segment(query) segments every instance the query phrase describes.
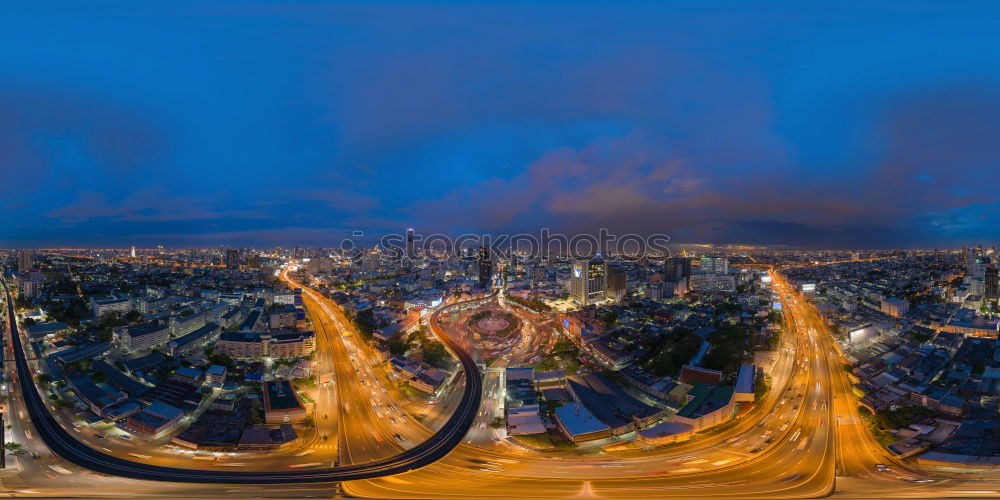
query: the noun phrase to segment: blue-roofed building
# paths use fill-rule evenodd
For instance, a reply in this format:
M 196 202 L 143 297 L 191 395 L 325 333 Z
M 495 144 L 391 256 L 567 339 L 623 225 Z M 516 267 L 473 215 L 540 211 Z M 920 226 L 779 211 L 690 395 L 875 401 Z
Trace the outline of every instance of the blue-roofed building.
M 170 355 L 174 357 L 183 356 L 196 351 L 200 348 L 218 339 L 221 330 L 218 324 L 214 323 L 209 323 L 192 332 L 172 340 L 167 343 L 167 348 Z
M 567 389 L 574 399 L 582 404 L 603 423 L 609 427 L 613 435 L 621 435 L 651 424 L 662 417 L 664 409 L 653 407 L 641 402 L 625 392 L 623 388 L 600 373 L 592 373 L 583 376 L 577 375 L 568 378 Z
M 184 415 L 182 410 L 162 402 L 157 401 L 144 408 L 141 412 L 135 413 L 128 417 L 126 427 L 132 432 L 140 436 L 150 439 L 155 439 L 162 436 L 175 428 L 180 422 Z
M 128 396 L 123 392 L 113 388 L 106 384 L 94 384 L 89 377 L 81 376 L 72 378 L 67 381 L 69 386 L 77 395 L 82 402 L 96 415 L 102 415 L 105 409 L 125 400 Z
M 122 363 L 129 372 L 133 374 L 137 372 L 148 371 L 156 368 L 166 362 L 166 357 L 162 354 L 155 352 L 146 356 L 122 361 Z
M 84 360 L 94 359 L 103 355 L 110 351 L 112 345 L 107 342 L 102 342 L 80 347 L 73 347 L 60 351 L 49 356 L 50 358 L 54 359 L 63 365 L 74 362 Z
M 734 402 L 752 402 L 755 398 L 755 380 L 756 370 L 754 365 L 741 365 L 737 375 L 736 383 L 734 389 Z
M 141 396 L 153 388 L 144 384 L 139 381 L 132 378 L 118 370 L 103 360 L 93 362 L 92 368 L 105 374 L 109 383 L 125 392 L 130 396 L 135 397 Z
M 251 311 L 247 318 L 243 322 L 239 328 L 239 331 L 253 331 L 258 329 L 258 323 L 260 319 L 261 314 L 260 310 L 255 309 Z
M 611 427 L 601 421 L 582 404 L 578 402 L 571 402 L 555 409 L 555 422 L 563 434 L 572 442 L 579 442 L 610 437 L 612 432 Z
M 70 327 L 64 323 L 60 322 L 48 322 L 44 323 L 39 323 L 28 326 L 27 333 L 30 340 L 34 341 L 39 340 L 51 335 L 52 336 L 62 334 L 69 331 Z

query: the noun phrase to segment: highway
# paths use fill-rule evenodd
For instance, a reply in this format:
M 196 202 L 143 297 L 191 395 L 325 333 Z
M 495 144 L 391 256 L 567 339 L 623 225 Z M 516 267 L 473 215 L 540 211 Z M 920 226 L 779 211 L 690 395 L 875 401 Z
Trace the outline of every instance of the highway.
M 363 464 L 354 464 L 310 470 L 272 471 L 222 471 L 185 469 L 135 462 L 99 452 L 74 438 L 66 430 L 50 413 L 36 387 L 24 353 L 17 322 L 11 321 L 10 338 L 16 364 L 16 380 L 25 382 L 20 384 L 20 394 L 38 435 L 50 450 L 70 463 L 99 473 L 149 480 L 195 483 L 256 484 L 325 482 L 335 482 L 391 475 L 411 471 L 435 462 L 447 454 L 460 443 L 476 417 L 480 401 L 482 380 L 473 358 L 455 342 L 447 337 L 440 338 L 461 362 L 466 388 L 457 407 L 443 428 L 428 439 L 397 455 Z M 10 317 L 15 318 L 13 302 L 8 289 L 7 306 Z
M 892 460 L 859 420 L 849 381 L 819 313 L 776 273 L 772 273 L 784 306 L 786 330 L 773 372 L 772 391 L 752 412 L 693 441 L 653 450 L 640 449 L 583 455 L 571 451 L 544 453 L 457 444 L 437 461 L 418 469 L 342 483 L 345 494 L 369 498 L 540 498 L 563 497 L 658 498 L 702 496 L 720 498 L 801 498 L 831 495 L 849 497 L 898 497 L 995 496 L 1000 489 L 995 478 L 984 482 L 981 477 L 929 473 L 907 463 Z M 385 421 L 391 416 L 369 401 L 393 401 L 391 382 L 364 342 L 359 341 L 335 304 L 304 287 L 307 309 L 335 368 L 338 400 L 328 402 L 347 411 L 329 419 L 339 421 L 337 445 L 343 463 L 363 468 L 384 462 L 381 455 L 404 456 L 421 445 L 399 453 L 411 444 L 384 438 L 394 431 L 407 436 L 432 435 L 423 423 L 412 419 L 393 425 Z M 436 313 L 429 323 L 434 334 L 446 342 L 449 338 L 439 326 Z M 463 402 L 470 392 L 481 393 L 481 384 L 472 391 L 456 389 Z M 448 345 L 455 354 L 466 352 L 461 345 Z M 241 482 L 256 483 L 260 472 Z M 889 465 L 889 471 L 875 470 L 878 463 Z M 224 496 L 249 490 L 220 491 Z M 314 495 L 318 490 L 303 490 L 301 495 Z M 143 474 L 131 477 L 164 480 Z M 261 494 L 279 494 L 279 490 L 270 490 Z M 474 422 L 476 412 L 466 416 Z

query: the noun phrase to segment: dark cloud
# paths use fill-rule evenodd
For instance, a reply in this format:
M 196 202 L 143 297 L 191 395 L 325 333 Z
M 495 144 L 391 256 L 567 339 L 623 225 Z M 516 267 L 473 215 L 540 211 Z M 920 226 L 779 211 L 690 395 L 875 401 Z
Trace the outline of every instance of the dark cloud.
M 533 231 L 543 226 L 566 232 L 654 232 L 670 234 L 675 241 L 833 246 L 951 245 L 997 237 L 1000 135 L 1000 54 L 982 48 L 1000 44 L 994 8 L 843 6 L 835 12 L 803 4 L 779 9 L 757 4 L 534 6 L 485 3 L 375 6 L 300 2 L 296 5 L 208 2 L 179 11 L 159 4 L 46 8 L 45 3 L 8 11 L 0 24 L 8 49 L 0 56 L 0 203 L 7 215 L 0 227 L 0 246 L 10 245 L 253 242 L 333 244 L 356 228 L 372 235 L 413 225 L 425 232 Z

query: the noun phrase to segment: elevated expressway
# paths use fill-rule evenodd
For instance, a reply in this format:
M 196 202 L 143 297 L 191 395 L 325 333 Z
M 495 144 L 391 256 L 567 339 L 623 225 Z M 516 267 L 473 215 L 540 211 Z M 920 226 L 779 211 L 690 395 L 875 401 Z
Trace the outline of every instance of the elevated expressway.
M 51 451 L 72 464 L 100 473 L 139 479 L 188 483 L 262 484 L 289 483 L 333 482 L 369 478 L 408 472 L 438 461 L 460 443 L 475 418 L 481 395 L 481 378 L 475 362 L 470 356 L 448 337 L 440 338 L 461 362 L 467 388 L 454 412 L 442 429 L 411 448 L 390 457 L 364 463 L 309 470 L 261 471 L 223 471 L 182 469 L 132 461 L 102 453 L 73 438 L 53 417 L 33 382 L 33 377 L 27 363 L 17 323 L 12 319 L 10 340 L 12 344 L 18 381 L 24 404 L 39 437 Z M 7 306 L 10 318 L 14 317 L 13 301 L 8 290 Z
M 439 312 L 430 319 L 431 329 L 462 361 L 466 389 L 449 425 L 462 416 L 462 431 L 450 433 L 451 453 L 440 447 L 423 451 L 448 425 L 437 434 L 411 418 L 388 426 L 387 415 L 370 402 L 374 394 L 381 401 L 392 400 L 392 385 L 366 345 L 351 334 L 351 327 L 336 304 L 304 287 L 307 308 L 334 361 L 339 409 L 338 452 L 344 465 L 331 469 L 274 473 L 232 473 L 203 475 L 203 471 L 169 470 L 171 474 L 194 475 L 178 479 L 143 473 L 137 477 L 181 482 L 266 483 L 352 480 L 343 484 L 345 492 L 362 498 L 493 498 L 610 497 L 631 498 L 676 497 L 802 498 L 828 495 L 914 497 L 940 496 L 950 491 L 973 491 L 979 483 L 937 475 L 934 483 L 922 484 L 903 480 L 926 476 L 905 464 L 892 461 L 859 420 L 849 384 L 819 314 L 775 273 L 775 290 L 785 298 L 785 343 L 774 368 L 771 393 L 750 413 L 693 441 L 655 450 L 638 450 L 599 456 L 486 449 L 459 443 L 476 416 L 481 382 L 473 360 L 436 325 Z M 111 469 L 84 462 L 107 474 L 118 474 L 117 465 Z M 891 472 L 875 471 L 877 463 L 890 464 Z M 408 439 L 402 441 L 389 438 L 395 430 Z M 438 454 L 436 462 L 416 460 Z M 406 450 L 424 435 L 429 439 Z M 126 461 L 129 467 L 145 465 Z

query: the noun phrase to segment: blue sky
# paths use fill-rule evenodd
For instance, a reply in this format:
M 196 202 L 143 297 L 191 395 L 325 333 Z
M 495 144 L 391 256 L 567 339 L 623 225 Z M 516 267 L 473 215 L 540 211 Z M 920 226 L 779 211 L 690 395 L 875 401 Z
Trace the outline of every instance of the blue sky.
M 233 245 L 334 245 L 355 229 L 374 235 L 411 226 L 425 233 L 536 231 L 540 226 L 570 233 L 595 231 L 665 233 L 678 242 L 756 243 L 828 247 L 948 246 L 1000 240 L 997 186 L 1000 175 L 1000 8 L 981 2 L 961 7 L 904 2 L 765 3 L 753 2 L 505 3 L 199 2 L 34 2 L 0 17 L 0 118 L 0 246 Z

